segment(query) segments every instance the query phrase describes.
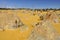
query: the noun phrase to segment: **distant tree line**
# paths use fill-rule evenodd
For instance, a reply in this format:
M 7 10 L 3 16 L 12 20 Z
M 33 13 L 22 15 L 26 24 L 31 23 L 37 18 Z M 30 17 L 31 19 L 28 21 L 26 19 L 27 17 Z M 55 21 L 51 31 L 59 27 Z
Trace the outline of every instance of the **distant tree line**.
M 60 8 L 58 9 L 49 8 L 45 9 L 33 9 L 36 11 L 42 11 L 40 10 L 44 11 L 53 10 L 58 11 L 56 10 L 60 10 Z
M 34 11 L 32 10 L 36 11 L 40 11 L 43 10 L 41 11 L 53 10 L 60 10 L 60 8 L 56 9 L 55 7 L 55 9 L 51 8 L 41 9 L 36 9 L 24 8 L 0 8 L 0 10 L 24 10 L 22 9 L 27 10 L 29 10 Z
M 13 10 L 15 9 L 7 8 L 0 8 L 0 10 Z

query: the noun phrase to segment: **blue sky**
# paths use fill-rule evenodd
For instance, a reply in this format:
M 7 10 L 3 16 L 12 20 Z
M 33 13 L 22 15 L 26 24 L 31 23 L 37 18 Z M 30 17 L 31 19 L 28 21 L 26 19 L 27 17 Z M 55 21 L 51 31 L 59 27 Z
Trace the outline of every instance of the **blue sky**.
M 0 0 L 0 8 L 9 8 L 7 7 L 12 8 L 60 8 L 60 0 Z

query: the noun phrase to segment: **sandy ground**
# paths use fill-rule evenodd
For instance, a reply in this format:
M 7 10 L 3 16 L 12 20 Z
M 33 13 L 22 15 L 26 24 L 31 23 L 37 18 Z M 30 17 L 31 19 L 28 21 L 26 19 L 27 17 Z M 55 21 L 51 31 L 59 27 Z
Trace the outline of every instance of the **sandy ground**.
M 8 14 L 11 14 L 11 13 L 17 15 L 20 19 L 26 26 L 23 26 L 23 27 L 18 28 L 14 30 L 5 30 L 5 31 L 0 30 L 0 40 L 27 40 L 27 39 L 29 40 L 28 38 L 29 38 L 30 35 L 31 35 L 31 33 L 34 28 L 34 26 L 33 25 L 41 21 L 39 18 L 40 15 L 39 13 L 41 13 L 42 16 L 43 14 L 47 14 L 47 12 L 42 12 L 42 13 L 41 12 L 25 11 L 24 10 L 7 10 L 7 11 L 6 10 L 0 10 L 0 13 L 8 13 Z M 53 28 L 56 30 L 57 33 L 60 34 L 60 23 L 54 23 L 54 22 L 52 22 Z M 60 11 L 56 11 L 57 13 L 60 13 Z M 36 15 L 33 15 L 33 13 Z M 37 13 L 38 13 L 38 14 Z M 59 19 L 60 20 L 60 19 Z M 25 28 L 24 27 L 25 27 Z M 38 40 L 38 39 L 37 40 Z

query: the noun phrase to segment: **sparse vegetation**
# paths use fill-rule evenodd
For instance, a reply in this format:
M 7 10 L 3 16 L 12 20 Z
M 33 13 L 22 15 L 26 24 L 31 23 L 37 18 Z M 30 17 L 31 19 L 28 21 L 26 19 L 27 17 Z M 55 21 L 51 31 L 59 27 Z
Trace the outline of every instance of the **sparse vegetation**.
M 56 38 L 54 37 L 59 37 L 59 34 L 57 34 L 60 33 L 60 28 L 59 30 L 60 26 L 60 9 L 51 9 L 53 8 L 47 9 L 49 8 L 45 9 L 37 9 L 23 8 L 0 8 L 0 30 L 1 28 L 3 30 L 1 33 L 1 30 L 0 31 L 0 36 L 1 34 L 3 38 L 4 37 L 7 36 L 7 38 L 9 34 L 10 37 L 12 36 L 13 37 L 17 37 L 18 35 L 19 39 L 24 40 L 22 39 L 27 39 L 28 37 L 28 40 L 30 39 L 31 40 L 43 40 L 43 39 L 46 40 L 44 39 L 49 40 L 55 40 Z M 15 36 L 10 35 L 12 34 L 15 35 Z M 16 30 L 11 30 L 11 29 L 15 29 Z M 56 26 L 54 25 L 58 25 L 58 27 Z M 54 29 L 55 27 L 56 29 L 57 30 Z M 4 33 L 2 33 L 3 31 L 4 31 Z M 10 27 L 10 31 L 9 29 Z M 58 31 L 58 33 L 56 32 Z M 7 34 L 5 33 L 9 33 Z M 49 38 L 48 36 L 49 34 Z M 11 16 L 11 14 L 12 14 L 12 15 Z M 38 19 L 39 19 L 39 20 L 38 21 Z M 32 26 L 33 26 L 33 27 L 32 28 Z M 4 35 L 3 36 L 3 34 L 4 34 Z M 31 35 L 31 36 L 30 37 L 30 35 Z M 32 37 L 33 38 L 31 38 L 31 37 Z M 38 37 L 39 37 L 39 38 L 38 39 Z M 0 40 L 1 40 L 1 39 L 0 38 Z M 15 38 L 15 40 L 16 40 L 16 39 Z M 41 38 L 41 39 L 40 39 L 40 38 Z

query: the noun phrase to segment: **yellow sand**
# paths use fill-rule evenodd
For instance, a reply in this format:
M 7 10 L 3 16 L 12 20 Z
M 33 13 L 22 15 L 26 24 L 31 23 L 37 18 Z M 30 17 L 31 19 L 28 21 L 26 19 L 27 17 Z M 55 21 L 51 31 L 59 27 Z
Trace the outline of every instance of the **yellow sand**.
M 32 11 L 28 11 L 22 12 L 25 10 L 13 10 L 15 11 L 11 10 L 0 10 L 0 13 L 10 13 L 8 14 L 13 13 L 14 13 L 19 16 L 21 20 L 24 24 L 28 26 L 28 30 L 26 30 L 22 32 L 21 32 L 19 28 L 15 30 L 10 30 L 0 31 L 0 40 L 26 40 L 31 32 L 32 28 L 33 29 L 32 25 L 35 23 L 39 22 L 39 17 L 38 16 L 36 11 L 36 13 L 34 12 L 36 14 L 34 17 L 32 14 L 33 12 Z M 52 24 L 56 27 L 54 27 L 60 35 L 60 24 L 56 24 L 54 23 Z M 48 12 L 43 12 L 43 14 L 46 13 Z

